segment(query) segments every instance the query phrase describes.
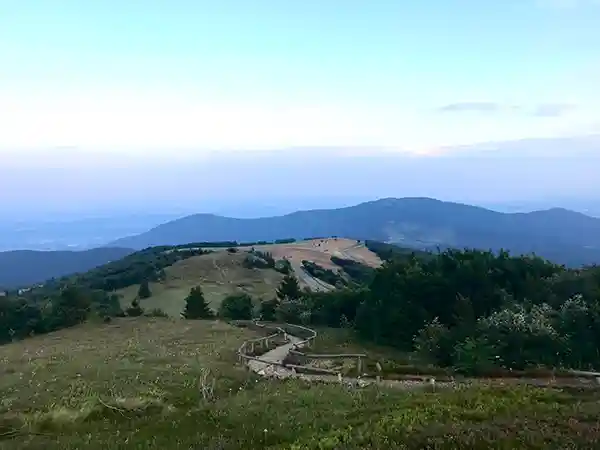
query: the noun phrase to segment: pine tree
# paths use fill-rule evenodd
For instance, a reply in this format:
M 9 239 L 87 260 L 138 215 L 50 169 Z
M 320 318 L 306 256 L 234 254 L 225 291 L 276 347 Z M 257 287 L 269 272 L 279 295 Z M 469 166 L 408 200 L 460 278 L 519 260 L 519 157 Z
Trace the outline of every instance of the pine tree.
M 145 299 L 151 297 L 152 294 L 147 280 L 143 280 L 140 285 L 138 292 L 138 297 L 141 299 Z
M 144 312 L 142 308 L 140 306 L 139 301 L 136 297 L 132 302 L 130 307 L 126 309 L 126 312 L 127 316 L 133 317 L 137 317 L 142 316 Z
M 286 275 L 281 282 L 276 292 L 278 299 L 282 300 L 299 300 L 302 296 L 302 292 L 299 285 L 298 281 L 296 277 L 292 275 Z
M 200 286 L 192 288 L 185 300 L 186 304 L 182 316 L 186 319 L 209 319 L 214 318 L 214 313 L 210 308 L 204 297 L 203 292 Z

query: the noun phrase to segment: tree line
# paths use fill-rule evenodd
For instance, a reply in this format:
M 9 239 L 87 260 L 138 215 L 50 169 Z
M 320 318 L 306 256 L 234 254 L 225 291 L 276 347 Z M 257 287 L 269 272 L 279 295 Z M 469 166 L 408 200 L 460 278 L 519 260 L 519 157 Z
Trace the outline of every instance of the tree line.
M 470 373 L 481 372 L 499 367 L 512 370 L 543 366 L 587 369 L 600 367 L 600 268 L 594 267 L 572 270 L 535 256 L 512 256 L 505 250 L 497 253 L 475 250 L 449 250 L 424 257 L 414 254 L 397 258 L 390 254 L 383 267 L 377 270 L 371 280 L 359 288 L 338 290 L 326 293 L 301 293 L 297 299 L 287 299 L 278 305 L 278 313 L 285 320 L 332 327 L 351 326 L 361 338 L 407 351 L 416 352 L 424 359 L 433 364 L 458 368 Z
M 513 370 L 540 366 L 588 369 L 600 367 L 600 267 L 569 269 L 535 256 L 514 256 L 505 251 L 453 250 L 430 254 L 395 253 L 385 246 L 378 251 L 388 259 L 381 268 L 356 277 L 364 282 L 330 292 L 311 293 L 301 289 L 293 274 L 285 275 L 272 299 L 254 299 L 242 292 L 224 299 L 217 311 L 213 311 L 205 300 L 201 285 L 190 290 L 182 316 L 187 319 L 215 318 L 240 319 L 258 318 L 269 321 L 281 321 L 321 326 L 352 328 L 359 338 L 419 354 L 426 361 L 441 366 L 450 366 L 472 373 L 499 367 Z M 47 297 L 38 300 L 0 297 L 0 343 L 80 323 L 92 314 L 107 316 L 122 314 L 117 296 L 105 291 L 72 284 Z M 142 315 L 143 298 L 152 295 L 146 279 L 141 283 L 137 298 L 125 314 Z M 358 273 L 364 272 L 354 264 L 345 264 Z

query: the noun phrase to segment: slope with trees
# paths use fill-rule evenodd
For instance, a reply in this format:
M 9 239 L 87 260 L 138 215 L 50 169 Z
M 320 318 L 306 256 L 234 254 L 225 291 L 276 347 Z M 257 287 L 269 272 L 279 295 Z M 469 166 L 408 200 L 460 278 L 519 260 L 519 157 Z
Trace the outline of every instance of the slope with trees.
M 414 255 L 407 258 L 391 259 L 377 271 L 371 282 L 363 288 L 325 293 L 304 293 L 301 299 L 296 301 L 294 310 L 285 309 L 287 321 L 334 327 L 350 324 L 360 338 L 416 354 L 429 363 L 471 373 L 482 373 L 494 370 L 520 370 L 534 367 L 592 369 L 600 369 L 600 352 L 597 344 L 600 340 L 600 267 L 570 270 L 537 257 L 525 256 L 516 257 L 504 252 L 498 254 L 475 250 L 449 250 L 424 258 Z

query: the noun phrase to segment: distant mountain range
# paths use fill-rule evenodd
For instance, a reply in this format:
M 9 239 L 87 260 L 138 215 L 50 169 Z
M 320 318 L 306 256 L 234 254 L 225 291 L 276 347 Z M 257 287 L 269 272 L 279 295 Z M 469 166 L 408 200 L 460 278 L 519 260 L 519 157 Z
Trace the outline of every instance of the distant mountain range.
M 600 263 L 600 219 L 564 209 L 557 208 L 527 213 L 502 213 L 479 207 L 440 201 L 428 198 L 388 198 L 343 208 L 302 211 L 280 216 L 251 219 L 230 218 L 211 214 L 195 214 L 165 223 L 140 234 L 118 239 L 105 247 L 82 251 L 33 251 L 25 250 L 0 252 L 0 288 L 12 288 L 26 286 L 73 273 L 84 272 L 111 261 L 120 259 L 136 250 L 159 245 L 178 245 L 196 242 L 231 241 L 246 242 L 335 236 L 392 243 L 403 247 L 425 250 L 452 248 L 508 249 L 514 254 L 534 253 L 566 266 L 578 266 Z
M 51 279 L 75 273 L 85 272 L 114 260 L 118 260 L 134 252 L 132 249 L 105 247 L 82 251 L 41 251 L 21 250 L 0 252 L 0 289 L 11 289 L 19 287 L 24 287 Z
M 144 233 L 113 241 L 110 246 L 139 249 L 159 245 L 177 245 L 191 242 L 235 240 L 239 242 L 329 236 L 376 240 L 418 249 L 457 248 L 507 249 L 514 253 L 535 253 L 559 263 L 571 266 L 600 263 L 600 220 L 583 214 L 559 208 L 527 213 L 502 213 L 479 207 L 424 198 L 388 198 L 343 208 L 301 211 L 281 216 L 252 219 L 229 218 L 210 214 L 195 214 L 160 225 Z

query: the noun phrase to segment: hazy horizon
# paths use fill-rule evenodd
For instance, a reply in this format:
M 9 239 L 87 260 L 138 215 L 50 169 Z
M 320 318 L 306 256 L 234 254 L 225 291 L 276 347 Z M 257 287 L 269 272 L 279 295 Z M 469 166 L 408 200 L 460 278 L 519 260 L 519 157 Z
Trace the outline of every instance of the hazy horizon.
M 600 182 L 593 169 L 600 161 L 600 42 L 600 4 L 594 0 L 509 0 L 499 3 L 437 0 L 408 3 L 380 0 L 285 3 L 267 0 L 141 2 L 93 1 L 77 3 L 30 1 L 0 5 L 0 102 L 1 216 L 6 217 L 82 217 L 101 214 L 179 214 L 204 211 L 244 216 L 341 205 L 384 197 L 424 196 L 480 205 L 519 203 L 568 205 L 600 193 Z

